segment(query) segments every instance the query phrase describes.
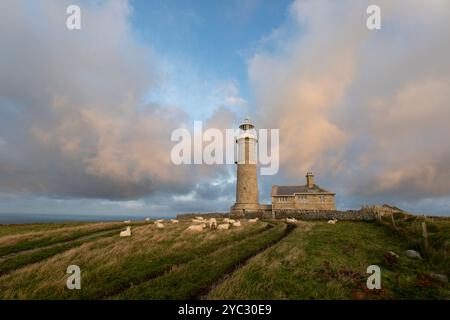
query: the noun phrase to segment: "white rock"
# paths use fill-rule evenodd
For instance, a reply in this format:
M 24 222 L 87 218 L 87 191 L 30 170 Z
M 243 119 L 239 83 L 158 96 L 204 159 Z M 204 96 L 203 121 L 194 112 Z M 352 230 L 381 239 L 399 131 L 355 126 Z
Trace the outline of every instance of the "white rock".
M 418 252 L 414 250 L 407 250 L 406 249 L 405 254 L 408 258 L 414 259 L 418 259 L 422 260 L 422 258 L 419 252 Z
M 171 219 L 170 221 L 175 224 L 178 223 L 179 223 L 179 221 L 175 219 Z
M 157 228 L 164 228 L 164 224 L 160 223 L 161 222 L 156 222 L 155 224 Z

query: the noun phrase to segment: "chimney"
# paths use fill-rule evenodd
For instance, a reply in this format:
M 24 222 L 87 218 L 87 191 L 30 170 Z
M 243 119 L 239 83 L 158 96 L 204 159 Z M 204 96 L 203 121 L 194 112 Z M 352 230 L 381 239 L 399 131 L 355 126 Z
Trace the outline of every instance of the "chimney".
M 307 188 L 309 189 L 313 189 L 314 187 L 314 176 L 312 172 L 307 172 L 306 176 L 307 182 Z

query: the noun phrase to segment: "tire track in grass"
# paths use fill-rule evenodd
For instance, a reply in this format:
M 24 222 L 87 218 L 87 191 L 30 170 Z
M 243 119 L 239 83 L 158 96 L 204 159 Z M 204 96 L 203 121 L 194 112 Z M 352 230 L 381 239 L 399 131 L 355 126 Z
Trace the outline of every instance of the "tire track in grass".
M 254 255 L 249 256 L 242 261 L 233 266 L 229 271 L 224 273 L 222 276 L 209 286 L 200 291 L 194 299 L 199 300 L 205 300 L 209 294 L 215 287 L 219 285 L 228 278 L 234 273 L 241 268 L 247 264 L 249 260 L 257 255 L 262 253 L 275 245 L 285 238 L 296 228 L 296 224 L 287 223 L 283 236 L 262 248 L 258 251 L 253 254 Z
M 26 249 L 8 254 L 0 257 L 0 264 L 4 261 L 14 257 L 31 253 L 36 252 L 43 249 L 49 249 L 61 245 L 74 242 L 74 241 L 78 241 L 87 240 L 98 235 L 111 233 L 116 232 L 117 232 L 124 229 L 121 227 L 117 227 L 112 229 L 99 230 L 91 232 L 91 233 L 72 240 L 68 240 L 54 243 L 53 244 Z
M 163 275 L 122 292 L 112 297 L 114 299 L 197 299 L 203 294 L 208 291 L 213 284 L 225 274 L 230 272 L 245 261 L 262 250 L 266 249 L 274 244 L 286 236 L 286 232 L 290 233 L 290 227 L 285 224 L 279 224 L 255 236 L 245 238 L 237 243 L 233 243 L 219 249 L 208 255 L 194 259 L 189 262 L 175 268 Z
M 11 254 L 0 258 L 0 276 L 30 264 L 38 262 L 65 251 L 79 246 L 85 243 L 95 241 L 99 239 L 114 235 L 123 227 L 116 229 L 101 231 L 80 238 L 75 240 L 54 244 L 49 246 L 26 250 Z
M 87 230 L 80 229 L 69 233 L 59 234 L 52 236 L 45 237 L 37 239 L 25 239 L 17 243 L 0 247 L 0 257 L 4 257 L 12 254 L 34 249 L 45 247 L 56 244 L 81 239 L 85 237 L 99 232 L 106 231 L 118 230 L 124 227 L 118 223 L 113 223 L 115 224 L 108 225 L 102 228 L 91 230 L 87 229 Z M 138 223 L 133 225 L 137 226 L 142 225 Z M 85 227 L 89 229 L 89 226 Z
M 86 225 L 93 222 L 64 222 L 62 223 L 33 223 L 27 224 L 29 223 L 15 224 L 0 224 L 0 239 L 7 236 L 23 234 L 37 232 L 47 231 L 51 231 L 57 229 L 70 227 L 74 227 Z
M 215 243 L 211 246 L 206 246 L 198 248 L 189 257 L 178 254 L 166 257 L 161 260 L 161 265 L 157 268 L 149 273 L 144 277 L 125 282 L 120 286 L 116 288 L 112 291 L 104 292 L 93 297 L 95 299 L 108 299 L 128 290 L 133 287 L 137 286 L 162 276 L 168 273 L 170 273 L 173 268 L 179 267 L 203 255 L 206 256 L 220 249 L 221 245 L 226 244 L 227 246 L 231 246 L 236 242 L 243 241 L 243 239 L 251 238 L 267 231 L 273 228 L 273 225 L 267 223 L 267 225 L 249 232 L 247 233 L 232 234 L 231 239 L 223 239 L 219 242 Z
M 4 275 L 2 287 L 6 289 L 0 296 L 8 299 L 20 297 L 20 299 L 100 299 L 107 298 L 141 283 L 164 274 L 177 267 L 199 257 L 207 255 L 230 244 L 263 232 L 274 227 L 266 223 L 262 224 L 256 225 L 248 228 L 244 228 L 238 232 L 224 233 L 217 231 L 219 238 L 213 238 L 205 243 L 201 242 L 194 247 L 189 247 L 172 252 L 162 248 L 146 258 L 132 255 L 126 260 L 118 260 L 119 265 L 113 264 L 107 269 L 101 271 L 101 277 L 99 271 L 91 272 L 87 268 L 83 275 L 85 285 L 82 290 L 60 290 L 53 287 L 62 283 L 56 278 L 45 278 L 29 276 L 24 276 L 23 287 L 21 282 L 15 284 L 21 287 L 13 290 L 8 285 L 21 275 L 21 269 L 11 273 Z M 175 244 L 186 239 L 175 237 L 170 243 Z M 35 291 L 36 286 L 40 287 L 39 291 Z M 28 281 L 33 281 L 34 285 L 30 285 Z M 46 286 L 46 282 L 53 283 Z M 126 239 L 132 241 L 134 239 Z

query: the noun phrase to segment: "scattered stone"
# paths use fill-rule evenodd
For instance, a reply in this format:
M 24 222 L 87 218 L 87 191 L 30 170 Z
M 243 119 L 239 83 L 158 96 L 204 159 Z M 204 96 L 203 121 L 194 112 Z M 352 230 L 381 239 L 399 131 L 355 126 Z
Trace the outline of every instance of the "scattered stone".
M 429 273 L 430 278 L 439 282 L 441 282 L 445 284 L 448 283 L 448 277 L 446 275 L 442 274 L 433 273 Z
M 408 258 L 415 259 L 423 260 L 421 259 L 423 259 L 420 254 L 420 253 L 414 250 L 407 250 L 406 249 L 405 254 Z

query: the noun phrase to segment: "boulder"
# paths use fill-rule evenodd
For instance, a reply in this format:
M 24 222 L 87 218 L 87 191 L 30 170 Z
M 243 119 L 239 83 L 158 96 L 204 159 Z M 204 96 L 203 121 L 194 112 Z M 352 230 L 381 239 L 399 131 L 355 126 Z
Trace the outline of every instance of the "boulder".
M 405 255 L 409 258 L 413 259 L 417 259 L 422 260 L 422 258 L 419 252 L 410 249 L 405 251 Z

